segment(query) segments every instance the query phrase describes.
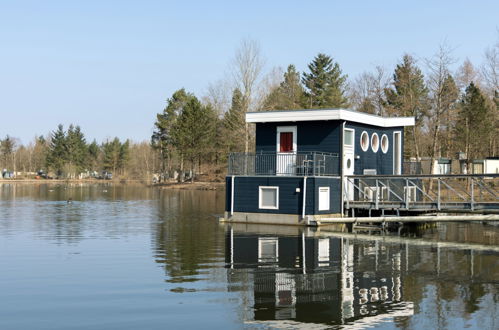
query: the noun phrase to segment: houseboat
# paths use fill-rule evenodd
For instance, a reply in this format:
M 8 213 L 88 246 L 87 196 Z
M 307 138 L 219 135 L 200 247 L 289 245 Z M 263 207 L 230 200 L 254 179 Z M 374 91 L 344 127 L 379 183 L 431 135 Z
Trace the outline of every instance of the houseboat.
M 226 180 L 226 210 L 222 220 L 230 222 L 261 223 L 296 225 L 309 225 L 323 218 L 340 217 L 344 216 L 344 199 L 353 199 L 355 181 L 345 180 L 348 175 L 402 175 L 403 143 L 404 127 L 414 125 L 415 121 L 413 117 L 398 117 L 388 118 L 346 109 L 321 109 L 319 110 L 289 110 L 262 112 L 251 112 L 246 114 L 246 122 L 256 124 L 255 153 L 233 153 L 229 155 L 229 165 Z

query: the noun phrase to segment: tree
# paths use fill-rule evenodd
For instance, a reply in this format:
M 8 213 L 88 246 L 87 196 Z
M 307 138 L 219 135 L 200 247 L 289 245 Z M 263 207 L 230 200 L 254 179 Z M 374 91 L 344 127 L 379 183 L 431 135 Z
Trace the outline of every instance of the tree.
M 94 171 L 98 169 L 99 164 L 99 160 L 101 151 L 100 148 L 95 139 L 94 138 L 93 142 L 88 145 L 87 150 L 87 161 L 86 161 L 88 165 L 90 170 Z
M 171 170 L 171 161 L 174 151 L 174 145 L 172 135 L 173 128 L 180 113 L 182 113 L 183 109 L 190 99 L 194 97 L 192 94 L 188 93 L 183 88 L 173 93 L 172 97 L 167 100 L 167 105 L 162 113 L 157 114 L 157 119 L 155 123 L 155 129 L 151 138 L 151 146 L 160 153 L 161 163 L 161 171 L 164 173 Z
M 117 136 L 111 141 L 107 141 L 102 145 L 103 157 L 103 166 L 104 170 L 111 171 L 115 174 L 118 168 L 120 167 L 121 144 Z
M 449 156 L 450 142 L 450 130 L 452 114 L 451 113 L 458 98 L 458 89 L 453 78 L 450 73 L 449 67 L 454 61 L 451 56 L 451 50 L 446 44 L 442 44 L 439 48 L 438 52 L 431 58 L 426 60 L 427 66 L 429 71 L 428 80 L 428 84 L 430 94 L 429 105 L 428 127 L 431 140 L 430 155 L 431 173 L 433 173 L 434 160 L 437 156 L 442 154 L 442 146 L 445 146 L 444 152 Z M 445 143 L 441 142 L 443 124 L 447 129 Z
M 235 85 L 242 93 L 244 102 L 243 107 L 245 113 L 251 110 L 255 102 L 254 97 L 254 93 L 256 85 L 261 75 L 264 62 L 262 58 L 259 45 L 256 41 L 248 39 L 244 39 L 236 51 L 233 61 L 233 67 L 232 71 Z M 245 152 L 249 152 L 250 129 L 249 124 L 245 122 Z
M 390 81 L 389 77 L 388 77 L 384 68 L 377 65 L 374 72 L 364 72 L 355 80 L 352 89 L 350 98 L 353 102 L 354 108 L 358 111 L 384 116 L 386 111 L 385 110 L 386 102 L 385 93 L 385 89 L 389 87 Z
M 66 157 L 66 134 L 62 124 L 59 124 L 57 130 L 51 133 L 50 141 L 46 159 L 48 169 L 49 168 L 55 172 L 58 177 L 62 175 Z
M 305 93 L 300 81 L 300 73 L 296 71 L 295 65 L 289 65 L 286 72 L 284 74 L 282 82 L 268 94 L 264 101 L 263 108 L 267 110 L 298 109 L 306 107 Z
M 421 71 L 416 65 L 414 60 L 411 56 L 407 54 L 403 56 L 402 63 L 397 65 L 393 76 L 393 87 L 385 89 L 388 107 L 387 110 L 392 114 L 398 116 L 413 116 L 415 119 L 415 126 L 413 126 L 411 131 L 407 132 L 409 134 L 404 134 L 405 156 L 407 157 L 414 154 L 418 160 L 420 156 L 419 142 L 420 144 L 420 132 L 422 123 L 428 112 L 427 108 L 428 104 L 428 90 L 425 84 L 423 75 Z
M 345 85 L 347 76 L 343 75 L 338 63 L 333 61 L 331 57 L 320 52 L 308 66 L 310 73 L 304 73 L 302 80 L 307 90 L 306 95 L 308 98 L 310 108 L 339 108 L 348 106 L 348 101 L 345 95 Z
M 235 89 L 232 96 L 232 101 L 230 109 L 225 114 L 223 120 L 222 136 L 221 137 L 223 140 L 222 144 L 225 152 L 240 152 L 244 151 L 245 145 L 245 120 L 244 97 L 239 89 Z
M 84 169 L 86 165 L 87 155 L 88 151 L 84 135 L 81 131 L 80 126 L 75 126 L 71 124 L 68 129 L 66 136 L 65 146 L 66 150 L 65 157 L 67 172 L 74 176 L 76 173 L 80 172 Z
M 0 141 L 0 149 L 2 158 L 3 166 L 9 169 L 13 169 L 15 172 L 15 157 L 14 159 L 15 151 L 15 142 L 8 134 L 4 139 Z
M 459 107 L 458 116 L 455 129 L 455 140 L 458 146 L 466 152 L 468 161 L 487 154 L 489 144 L 488 143 L 493 133 L 493 127 L 490 116 L 491 114 L 491 107 L 486 98 L 482 93 L 479 88 L 474 85 L 474 83 L 470 83 L 461 100 Z
M 172 137 L 174 145 L 182 157 L 190 161 L 192 177 L 192 181 L 194 177 L 194 168 L 197 160 L 199 163 L 203 154 L 210 149 L 214 140 L 215 126 L 217 117 L 215 112 L 211 106 L 207 105 L 202 105 L 196 97 L 192 96 L 185 105 L 182 110 L 176 121 L 172 131 Z

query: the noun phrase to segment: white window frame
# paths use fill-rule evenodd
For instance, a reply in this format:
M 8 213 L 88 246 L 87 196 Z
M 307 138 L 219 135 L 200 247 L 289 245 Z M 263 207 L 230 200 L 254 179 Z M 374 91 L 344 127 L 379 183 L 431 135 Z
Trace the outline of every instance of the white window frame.
M 402 151 L 402 132 L 400 131 L 394 131 L 393 134 L 393 142 L 394 146 L 393 155 L 393 174 L 396 175 L 401 175 L 402 171 L 402 156 L 403 158 Z M 397 160 L 395 156 L 398 153 L 399 156 Z M 396 137 L 398 134 L 398 143 L 396 141 Z M 396 146 L 398 145 L 398 150 L 395 150 L 395 146 Z M 398 168 L 398 171 L 395 170 Z
M 375 131 L 371 136 L 371 148 L 374 153 L 377 153 L 379 149 L 380 145 L 380 140 L 379 136 Z M 378 138 L 377 139 L 377 145 L 375 148 L 374 143 L 374 137 Z
M 280 153 L 280 133 L 284 133 L 289 132 L 293 133 L 293 151 L 291 152 L 296 153 L 297 151 L 297 126 L 279 126 L 277 127 L 276 146 L 276 152 Z
M 360 136 L 359 143 L 362 151 L 366 152 L 367 151 L 368 151 L 370 145 L 370 141 L 369 134 L 368 135 L 367 131 L 363 131 Z M 364 134 L 366 137 L 367 135 L 367 142 L 365 146 L 365 149 L 362 142 Z
M 265 209 L 278 210 L 279 208 L 279 187 L 277 186 L 259 186 L 259 209 Z M 262 189 L 272 189 L 276 190 L 276 206 L 264 206 L 262 203 Z
M 380 141 L 380 146 L 383 153 L 386 154 L 388 152 L 390 143 L 389 142 L 388 136 L 385 134 L 383 134 Z M 386 148 L 383 148 L 383 139 L 386 139 Z
M 348 147 L 352 147 L 353 148 L 355 144 L 355 129 L 349 128 L 344 128 L 343 137 L 343 145 Z M 352 144 L 346 144 L 345 141 L 345 131 L 349 131 L 352 132 Z

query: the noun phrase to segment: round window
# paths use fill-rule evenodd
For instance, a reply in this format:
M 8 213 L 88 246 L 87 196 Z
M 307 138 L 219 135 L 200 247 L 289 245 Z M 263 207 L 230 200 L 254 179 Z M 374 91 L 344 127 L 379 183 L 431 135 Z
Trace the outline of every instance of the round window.
M 377 133 L 373 133 L 371 139 L 371 147 L 373 152 L 376 153 L 378 151 L 379 147 L 379 137 Z
M 347 168 L 350 169 L 351 167 L 351 159 L 347 159 Z
M 387 153 L 389 146 L 389 142 L 388 138 L 386 134 L 383 134 L 382 138 L 381 139 L 381 149 L 383 153 Z
M 360 143 L 361 147 L 363 151 L 367 151 L 369 147 L 369 137 L 367 132 L 365 131 L 361 134 Z

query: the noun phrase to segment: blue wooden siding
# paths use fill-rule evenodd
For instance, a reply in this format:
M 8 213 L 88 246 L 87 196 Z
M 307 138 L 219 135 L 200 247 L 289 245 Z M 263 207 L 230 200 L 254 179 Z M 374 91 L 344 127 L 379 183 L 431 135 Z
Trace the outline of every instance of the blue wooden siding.
M 299 152 L 316 151 L 335 153 L 339 153 L 341 149 L 340 145 L 341 121 L 309 121 L 305 122 L 290 122 L 268 123 L 256 123 L 256 151 L 271 152 L 276 152 L 276 135 L 278 126 L 297 126 L 297 147 Z
M 303 190 L 303 177 L 255 177 L 235 176 L 234 203 L 234 212 L 263 213 L 286 214 L 302 214 Z M 340 178 L 314 177 L 309 177 L 307 180 L 306 205 L 306 215 L 318 214 L 339 213 L 341 209 L 340 200 Z M 259 186 L 275 186 L 279 187 L 279 209 L 275 210 L 271 209 L 259 209 Z M 330 211 L 318 211 L 318 195 L 319 187 L 326 187 L 330 187 Z M 231 203 L 231 178 L 229 175 L 226 179 L 226 211 L 230 211 Z M 300 188 L 300 192 L 296 192 L 296 188 Z
M 393 133 L 397 131 L 401 131 L 401 139 L 403 143 L 403 127 L 396 127 L 386 128 L 362 124 L 348 122 L 344 127 L 355 129 L 355 155 L 360 157 L 359 159 L 355 159 L 355 169 L 354 174 L 358 175 L 362 175 L 364 169 L 376 169 L 378 175 L 389 175 L 393 174 L 393 151 L 394 144 Z M 369 146 L 366 152 L 362 150 L 360 142 L 361 135 L 364 130 L 369 134 Z M 379 138 L 379 147 L 376 153 L 372 151 L 371 142 L 373 133 L 377 133 Z M 381 139 L 384 133 L 388 136 L 389 146 L 386 154 L 382 152 L 381 145 Z M 403 145 L 401 147 L 401 155 L 403 155 Z

